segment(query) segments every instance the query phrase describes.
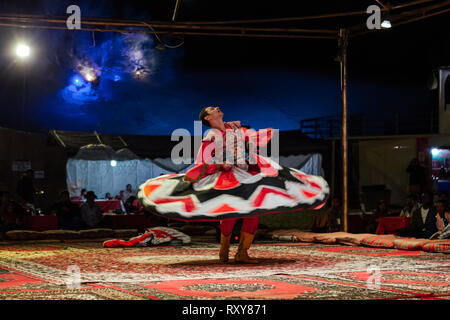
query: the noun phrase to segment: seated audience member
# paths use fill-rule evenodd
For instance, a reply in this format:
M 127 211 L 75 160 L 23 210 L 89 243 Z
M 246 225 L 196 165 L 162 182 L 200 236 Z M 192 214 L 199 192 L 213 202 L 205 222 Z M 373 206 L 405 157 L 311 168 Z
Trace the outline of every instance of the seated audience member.
M 85 199 L 86 191 L 87 190 L 83 188 L 81 191 L 79 196 L 72 197 L 71 200 L 76 200 L 80 201 Z
M 126 186 L 126 190 L 124 191 L 123 198 L 123 203 L 126 211 L 129 212 L 135 212 L 137 209 L 133 204 L 136 199 L 136 190 L 133 190 L 131 184 L 129 184 Z
M 434 195 L 430 192 L 424 192 L 422 195 L 422 206 L 413 212 L 412 215 L 410 224 L 407 227 L 397 230 L 397 235 L 405 237 L 425 238 L 429 238 L 437 231 L 436 224 L 436 209 L 433 204 L 432 200 Z
M 411 218 L 414 211 L 418 209 L 417 197 L 413 194 L 412 194 L 407 197 L 405 207 L 401 210 L 400 217 L 404 217 Z
M 436 212 L 441 218 L 442 219 L 447 220 L 445 216 L 445 214 L 448 209 L 448 205 L 445 199 L 439 199 L 436 203 Z M 448 222 L 446 221 L 445 221 L 446 223 Z
M 131 183 L 126 186 L 126 189 L 123 194 L 123 199 L 121 200 L 125 203 L 127 202 L 130 197 L 136 198 L 136 191 L 132 189 Z
M 446 158 L 443 165 L 440 169 L 439 176 L 439 180 L 450 180 L 450 159 Z
M 14 202 L 10 200 L 9 196 L 9 192 L 5 191 L 0 192 L 0 226 L 1 232 L 6 232 L 12 230 L 23 229 L 24 220 L 25 216 L 25 210 L 21 206 Z
M 371 215 L 367 214 L 364 215 L 365 225 L 366 225 L 365 230 L 368 233 L 375 234 L 378 226 L 379 220 L 379 219 L 383 217 L 387 217 L 389 215 L 388 206 L 386 200 L 382 199 L 383 200 L 379 200 L 376 208 Z
M 426 184 L 426 176 L 425 169 L 420 163 L 417 158 L 413 158 L 415 159 L 412 159 L 406 170 L 409 174 L 409 193 L 413 194 L 417 194 L 419 195 L 423 191 Z
M 105 195 L 105 199 L 108 200 L 113 200 L 113 199 L 110 193 L 106 193 Z
M 434 235 L 429 238 L 431 239 L 450 239 L 450 213 L 448 209 L 447 203 L 443 200 L 439 200 L 437 204 L 436 225 L 437 230 L 438 230 Z
M 32 205 L 34 204 L 34 198 L 35 194 L 34 181 L 33 183 L 34 174 L 33 170 L 29 169 L 22 176 L 19 180 L 18 182 L 16 192 L 17 190 L 17 195 L 26 203 Z
M 340 198 L 336 197 L 334 197 L 332 201 L 331 207 L 327 210 L 328 222 L 328 231 L 331 232 L 336 232 L 340 230 L 340 224 L 342 213 L 342 207 Z
M 341 203 L 339 198 L 335 197 L 332 201 L 330 207 L 325 214 L 320 215 L 316 215 L 313 223 L 312 230 L 314 232 L 334 232 L 339 231 L 339 225 L 341 214 Z
M 124 190 L 121 190 L 118 196 L 117 194 L 115 197 L 116 200 L 121 200 L 123 203 L 124 199 Z
M 124 205 L 126 212 L 137 212 L 138 210 L 137 206 L 134 205 L 134 201 L 136 200 L 136 197 L 132 197 L 134 196 L 130 197 L 129 197 L 125 203 L 124 204 Z
M 61 191 L 59 200 L 48 209 L 52 214 L 56 214 L 58 222 L 58 229 L 73 230 L 78 230 L 80 227 L 81 219 L 79 206 L 76 204 L 71 202 L 69 196 L 69 191 Z
M 81 218 L 86 228 L 98 228 L 102 227 L 103 223 L 103 214 L 101 210 L 95 202 L 96 196 L 93 191 L 86 192 L 86 202 L 80 207 L 81 213 Z
M 441 191 L 438 195 L 438 200 L 443 200 L 446 204 L 447 206 L 450 205 L 449 200 L 449 196 L 447 192 L 443 191 Z

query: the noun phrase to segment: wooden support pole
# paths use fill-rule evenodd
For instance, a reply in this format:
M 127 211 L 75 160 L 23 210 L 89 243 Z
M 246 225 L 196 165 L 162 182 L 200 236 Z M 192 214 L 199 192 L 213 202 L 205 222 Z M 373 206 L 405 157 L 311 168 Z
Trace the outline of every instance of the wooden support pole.
M 347 57 L 348 35 L 348 29 L 341 29 L 339 33 L 339 57 L 341 73 L 341 83 L 342 105 L 341 145 L 342 149 L 342 213 L 342 227 L 344 232 L 348 232 L 348 162 L 348 149 L 347 126 Z

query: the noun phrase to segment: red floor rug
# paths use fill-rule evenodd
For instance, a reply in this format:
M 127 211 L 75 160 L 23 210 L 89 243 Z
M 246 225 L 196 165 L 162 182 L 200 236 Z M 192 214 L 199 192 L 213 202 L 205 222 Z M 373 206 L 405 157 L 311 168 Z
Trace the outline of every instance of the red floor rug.
M 261 259 L 261 263 L 256 265 L 223 264 L 218 261 L 218 244 L 194 241 L 186 246 L 105 249 L 101 242 L 43 243 L 26 244 L 0 243 L 0 299 L 142 299 L 450 299 L 450 263 L 448 254 L 390 249 L 308 243 L 255 243 L 250 250 L 251 256 Z M 236 247 L 232 246 L 231 255 L 235 253 Z

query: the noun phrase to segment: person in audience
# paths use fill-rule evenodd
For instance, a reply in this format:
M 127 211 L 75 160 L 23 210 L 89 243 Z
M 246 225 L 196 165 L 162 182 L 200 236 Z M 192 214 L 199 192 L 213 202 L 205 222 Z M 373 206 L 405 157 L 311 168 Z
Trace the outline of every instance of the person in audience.
M 334 197 L 332 201 L 331 207 L 327 210 L 328 222 L 328 231 L 331 232 L 336 232 L 340 230 L 340 225 L 342 214 L 342 206 L 341 201 L 339 197 Z
M 426 185 L 426 178 L 425 169 L 419 162 L 417 158 L 413 158 L 415 159 L 412 159 L 406 170 L 409 174 L 410 175 L 409 180 L 409 193 L 413 194 L 417 194 L 420 195 L 423 191 Z
M 418 209 L 417 197 L 413 194 L 410 194 L 407 198 L 405 207 L 401 210 L 400 215 L 400 217 L 404 217 L 411 218 L 414 211 Z
M 80 227 L 81 219 L 79 206 L 74 203 L 70 201 L 69 191 L 65 190 L 60 193 L 60 197 L 58 201 L 49 208 L 49 210 L 52 214 L 56 214 L 58 222 L 58 229 L 71 230 L 78 230 Z
M 102 227 L 103 223 L 103 214 L 100 208 L 95 202 L 96 196 L 93 191 L 86 192 L 86 201 L 81 207 L 81 218 L 85 228 L 97 228 Z
M 439 176 L 439 180 L 450 180 L 450 159 L 446 158 L 443 165 L 440 169 Z
M 0 232 L 6 232 L 12 230 L 24 229 L 23 228 L 25 216 L 25 210 L 19 205 L 13 201 L 10 200 L 9 196 L 9 192 L 3 190 L 0 194 Z
M 108 200 L 113 200 L 113 199 L 110 193 L 109 192 L 105 194 L 105 199 Z
M 86 190 L 84 187 L 82 190 L 81 188 L 80 195 L 78 196 L 72 197 L 71 200 L 75 200 L 80 201 L 85 199 L 86 191 Z
M 431 239 L 450 239 L 450 212 L 449 212 L 447 203 L 443 200 L 439 200 L 437 204 L 436 225 L 437 230 L 438 230 L 434 235 L 429 238 Z
M 387 202 L 386 200 L 382 199 L 383 200 L 379 200 L 376 208 L 373 212 L 373 213 L 369 215 L 369 214 L 364 215 L 364 217 L 366 228 L 365 228 L 367 233 L 370 233 L 375 234 L 378 226 L 379 220 L 379 219 L 383 217 L 388 217 L 389 213 Z
M 132 189 L 132 185 L 130 184 L 129 183 L 126 187 L 126 189 L 124 192 L 124 199 L 123 201 L 125 209 L 128 212 L 133 212 L 137 210 L 137 209 L 133 204 L 136 199 L 136 191 Z
M 448 205 L 446 206 L 450 205 L 449 201 L 449 197 L 448 192 L 442 191 L 440 192 L 439 192 L 438 196 L 438 200 L 442 200 Z
M 334 197 L 331 202 L 331 206 L 326 212 L 325 214 L 320 215 L 316 215 L 313 223 L 312 230 L 314 232 L 334 232 L 339 231 L 340 219 L 342 210 L 341 206 L 341 202 L 338 197 Z
M 32 169 L 26 171 L 22 176 L 18 182 L 17 187 L 17 195 L 26 203 L 33 205 L 34 203 L 35 188 L 34 187 L 33 176 L 34 174 Z
M 129 183 L 126 187 L 126 189 L 123 194 L 123 195 L 124 198 L 122 200 L 125 204 L 131 196 L 132 197 L 136 198 L 136 191 L 132 189 L 132 185 L 130 184 Z
M 416 210 L 412 214 L 411 221 L 407 227 L 397 230 L 397 234 L 400 236 L 407 237 L 424 238 L 428 239 L 437 231 L 436 224 L 436 209 L 432 202 L 433 196 L 432 192 L 427 191 L 422 194 L 422 206 Z
M 448 210 L 448 205 L 446 201 L 447 200 L 441 199 L 436 202 L 436 210 L 437 216 L 438 216 L 444 221 L 445 225 L 449 222 L 445 215 L 445 214 Z
M 123 201 L 124 197 L 124 192 L 126 191 L 122 190 L 121 190 L 119 194 L 115 196 L 116 201 L 117 200 L 121 200 L 123 203 L 124 199 Z

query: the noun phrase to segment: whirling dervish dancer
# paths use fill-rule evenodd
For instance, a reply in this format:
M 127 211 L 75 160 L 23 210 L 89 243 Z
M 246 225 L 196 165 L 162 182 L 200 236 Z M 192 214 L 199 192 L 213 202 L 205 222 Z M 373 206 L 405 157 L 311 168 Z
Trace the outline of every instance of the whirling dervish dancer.
M 320 209 L 326 202 L 329 195 L 329 188 L 327 183 L 322 177 L 306 174 L 296 169 L 283 167 L 268 157 L 258 154 L 258 148 L 266 147 L 273 135 L 273 129 L 265 129 L 256 131 L 242 127 L 239 121 L 223 122 L 223 113 L 219 107 L 206 107 L 200 112 L 199 119 L 211 129 L 202 142 L 194 166 L 184 174 L 170 174 L 151 179 L 142 184 L 139 189 L 138 198 L 143 207 L 155 214 L 171 219 L 190 221 L 220 221 L 221 243 L 219 254 L 220 260 L 225 263 L 229 261 L 230 236 L 237 219 L 244 217 L 238 249 L 234 261 L 240 263 L 258 263 L 258 260 L 249 257 L 248 252 L 257 230 L 259 214 L 280 213 L 305 209 Z

